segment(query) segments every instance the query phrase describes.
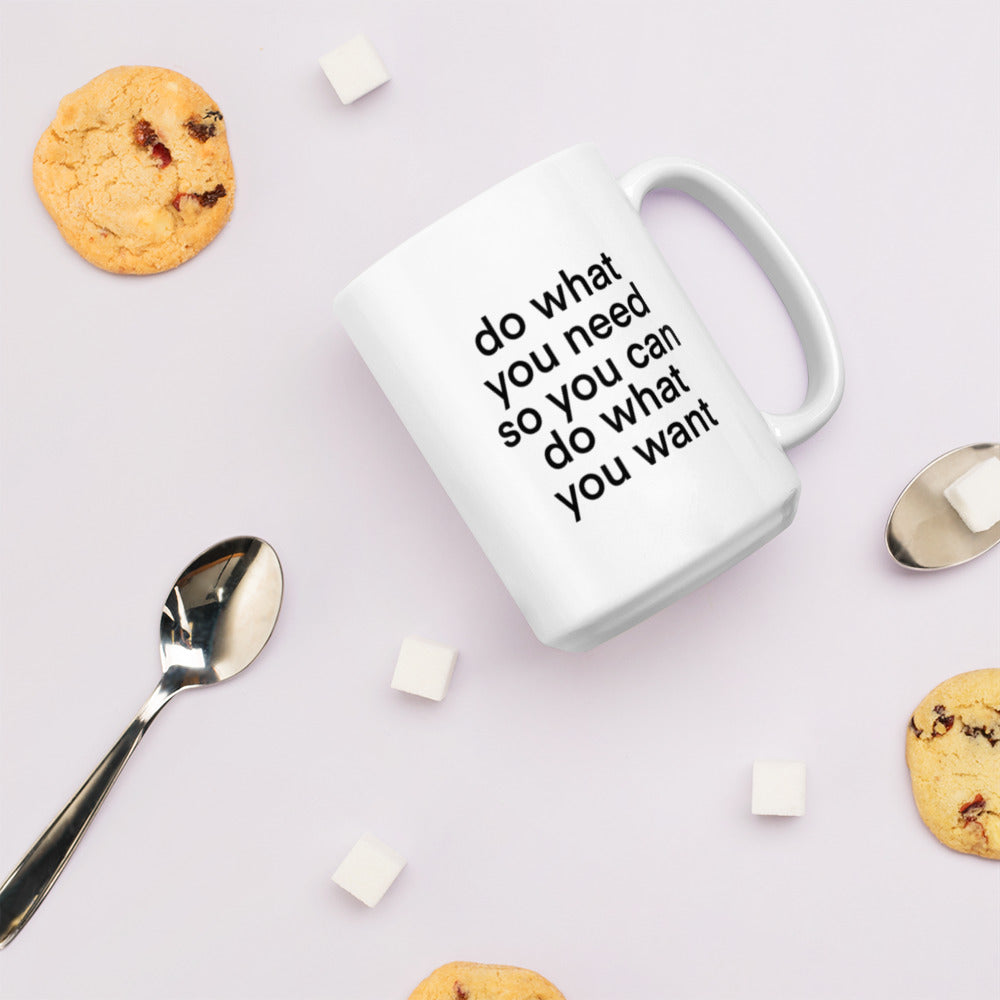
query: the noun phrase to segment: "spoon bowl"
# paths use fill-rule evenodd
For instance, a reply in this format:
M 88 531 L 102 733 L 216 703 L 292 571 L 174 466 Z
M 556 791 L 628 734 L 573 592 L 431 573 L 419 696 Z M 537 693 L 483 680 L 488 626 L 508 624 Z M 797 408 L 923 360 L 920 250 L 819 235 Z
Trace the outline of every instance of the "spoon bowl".
M 913 570 L 937 570 L 959 565 L 987 551 L 1000 541 L 1000 522 L 984 532 L 972 532 L 944 496 L 944 490 L 960 476 L 981 462 L 993 456 L 1000 458 L 1000 444 L 986 443 L 957 448 L 937 458 L 918 473 L 901 493 L 894 506 L 886 527 L 885 538 L 888 551 L 900 565 Z
M 280 607 L 282 588 L 282 571 L 274 549 L 260 539 L 245 537 L 224 541 L 205 551 L 187 567 L 178 579 L 164 603 L 160 626 L 160 656 L 164 675 L 174 672 L 183 676 L 182 686 L 210 684 L 231 678 L 253 662 L 271 635 Z
M 117 743 L 0 887 L 0 949 L 6 946 L 30 919 L 58 877 L 102 802 L 156 714 L 180 690 L 217 683 L 233 677 L 252 663 L 270 637 L 280 609 L 283 589 L 282 571 L 274 550 L 259 538 L 245 536 L 228 539 L 205 551 L 184 569 L 164 602 L 160 630 L 160 652 L 163 675 L 155 690 Z

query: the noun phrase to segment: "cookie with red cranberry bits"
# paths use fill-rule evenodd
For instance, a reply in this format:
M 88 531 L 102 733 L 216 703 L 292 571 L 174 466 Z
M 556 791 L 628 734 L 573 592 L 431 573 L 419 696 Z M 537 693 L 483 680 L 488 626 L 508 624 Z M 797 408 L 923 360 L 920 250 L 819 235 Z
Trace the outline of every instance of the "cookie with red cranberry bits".
M 466 962 L 453 962 L 439 968 L 419 984 L 408 1000 L 565 1000 L 563 994 L 550 982 L 535 972 L 517 967 Z
M 235 184 L 223 113 L 199 84 L 172 70 L 145 66 L 124 66 L 106 71 L 60 101 L 55 118 L 39 140 L 34 156 L 33 173 L 36 190 L 66 241 L 87 260 L 104 270 L 124 274 L 150 274 L 174 268 L 202 250 L 224 227 L 232 210 Z
M 906 759 L 910 772 L 915 803 L 925 824 L 942 843 L 956 851 L 1000 860 L 1000 669 L 984 669 L 957 675 L 939 685 L 924 698 L 910 720 L 906 744 Z

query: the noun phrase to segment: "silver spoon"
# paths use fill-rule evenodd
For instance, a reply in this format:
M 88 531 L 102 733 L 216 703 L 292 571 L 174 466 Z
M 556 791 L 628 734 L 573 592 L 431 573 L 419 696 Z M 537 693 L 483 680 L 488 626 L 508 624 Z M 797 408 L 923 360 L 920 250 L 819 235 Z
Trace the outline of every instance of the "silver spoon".
M 981 462 L 993 456 L 1000 458 L 1000 444 L 986 443 L 957 448 L 937 458 L 914 477 L 897 499 L 887 524 L 885 538 L 890 554 L 904 567 L 920 570 L 934 570 L 959 565 L 987 551 L 1000 541 L 1000 523 L 985 531 L 972 532 L 944 496 L 944 490 L 960 476 Z
M 177 693 L 186 688 L 213 684 L 236 675 L 254 660 L 271 635 L 282 602 L 283 576 L 276 553 L 266 542 L 254 537 L 237 537 L 221 542 L 204 552 L 183 571 L 163 605 L 160 628 L 160 654 L 164 676 L 131 725 L 85 783 L 0 887 L 0 949 L 8 944 L 32 916 L 63 869 L 101 803 L 158 711 Z

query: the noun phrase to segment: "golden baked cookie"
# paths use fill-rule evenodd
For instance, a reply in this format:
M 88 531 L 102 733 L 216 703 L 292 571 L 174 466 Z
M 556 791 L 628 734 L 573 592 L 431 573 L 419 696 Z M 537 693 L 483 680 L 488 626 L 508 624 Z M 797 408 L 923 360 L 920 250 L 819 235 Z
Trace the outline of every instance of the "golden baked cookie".
M 106 71 L 61 100 L 55 118 L 37 143 L 33 164 L 34 183 L 39 196 L 67 242 L 86 259 L 104 270 L 125 274 L 150 274 L 176 267 L 202 250 L 224 227 L 232 210 L 235 186 L 223 115 L 203 88 L 173 70 L 144 66 L 124 66 Z
M 533 971 L 517 967 L 466 962 L 453 962 L 440 967 L 418 985 L 408 1000 L 565 1000 L 564 995 L 546 979 Z
M 983 669 L 957 675 L 935 687 L 919 705 L 909 723 L 905 755 L 910 772 L 915 802 L 925 824 L 944 845 L 961 852 L 1000 860 L 1000 669 Z

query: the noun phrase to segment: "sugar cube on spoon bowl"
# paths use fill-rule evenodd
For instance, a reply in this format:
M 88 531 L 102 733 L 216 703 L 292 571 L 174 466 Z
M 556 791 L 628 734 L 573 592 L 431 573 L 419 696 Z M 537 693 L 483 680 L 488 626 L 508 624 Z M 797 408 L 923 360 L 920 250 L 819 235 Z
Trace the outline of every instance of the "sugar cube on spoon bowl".
M 1000 521 L 1000 458 L 990 457 L 969 469 L 944 490 L 944 495 L 971 532 L 978 533 L 990 529 Z

